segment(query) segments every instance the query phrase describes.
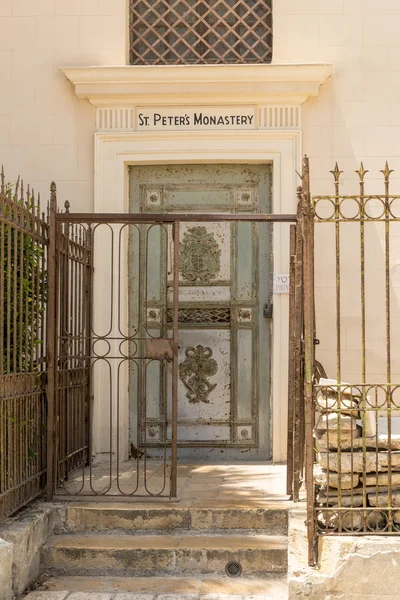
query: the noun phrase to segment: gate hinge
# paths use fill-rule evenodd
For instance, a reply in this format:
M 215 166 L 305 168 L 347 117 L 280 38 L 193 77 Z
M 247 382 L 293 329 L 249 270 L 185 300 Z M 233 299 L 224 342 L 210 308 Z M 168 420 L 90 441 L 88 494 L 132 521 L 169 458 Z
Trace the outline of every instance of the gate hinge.
M 314 345 L 318 345 L 320 344 L 320 340 L 318 338 L 314 338 Z

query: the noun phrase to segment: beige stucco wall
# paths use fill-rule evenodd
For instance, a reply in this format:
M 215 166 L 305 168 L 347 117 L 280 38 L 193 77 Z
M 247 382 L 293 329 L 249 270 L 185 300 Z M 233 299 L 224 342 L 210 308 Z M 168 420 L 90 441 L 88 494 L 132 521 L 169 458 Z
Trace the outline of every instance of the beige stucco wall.
M 8 180 L 13 180 L 19 174 L 47 198 L 50 180 L 56 180 L 60 199 L 69 199 L 75 211 L 93 210 L 93 136 L 95 124 L 95 109 L 88 102 L 77 99 L 70 84 L 59 70 L 60 66 L 77 65 L 124 64 L 126 55 L 126 0 L 0 0 L 0 162 L 4 163 Z
M 0 162 L 4 163 L 8 179 L 13 180 L 19 173 L 46 197 L 50 179 L 56 179 L 60 200 L 69 199 L 74 211 L 89 211 L 93 209 L 93 136 L 95 128 L 95 109 L 87 101 L 76 98 L 71 85 L 59 70 L 60 66 L 127 64 L 127 0 L 0 0 Z M 379 172 L 387 158 L 394 170 L 392 190 L 400 192 L 400 3 L 396 0 L 295 0 L 274 0 L 274 63 L 327 62 L 333 64 L 333 77 L 322 86 L 319 97 L 311 99 L 303 106 L 302 149 L 311 157 L 312 193 L 328 193 L 332 188 L 330 172 L 337 160 L 343 173 L 343 192 L 357 192 L 357 177 L 354 173 L 361 159 L 368 170 L 368 192 L 383 192 L 382 177 Z M 373 379 L 384 380 L 384 321 L 381 316 L 384 300 L 382 279 L 383 229 L 372 226 L 368 239 L 368 259 L 372 274 L 368 284 L 368 371 Z M 359 380 L 360 350 L 357 261 L 357 238 L 353 236 L 346 242 L 347 270 L 343 272 L 342 337 L 343 378 Z M 333 259 L 332 250 L 328 251 L 324 232 L 318 245 L 317 296 L 319 310 L 318 329 L 321 344 L 318 354 L 331 376 L 335 376 L 334 297 Z M 392 323 L 394 332 L 400 331 L 400 281 L 395 250 L 392 254 Z M 395 360 L 400 357 L 400 343 L 392 350 Z
M 358 193 L 358 176 L 354 173 L 361 161 L 370 172 L 366 176 L 366 193 L 383 193 L 383 178 L 381 172 L 387 159 L 393 170 L 391 192 L 400 194 L 400 5 L 397 0 L 301 0 L 277 0 L 274 4 L 274 60 L 280 62 L 322 61 L 332 63 L 333 76 L 323 85 L 317 98 L 310 99 L 303 107 L 303 150 L 310 157 L 313 194 L 333 193 L 332 177 L 329 173 L 336 161 L 343 172 L 342 193 Z M 366 230 L 366 260 L 368 265 L 366 274 L 367 350 L 367 374 L 370 381 L 386 382 L 385 347 L 384 229 L 382 225 L 369 225 Z M 342 378 L 360 382 L 361 331 L 360 293 L 359 226 L 353 226 L 342 234 L 342 251 L 345 256 L 342 269 L 342 325 L 341 330 L 342 362 Z M 325 226 L 317 226 L 317 336 L 322 340 L 317 355 L 334 378 L 336 371 L 335 356 L 336 351 L 334 269 L 335 252 L 333 231 Z M 400 327 L 399 228 L 396 224 L 391 237 L 391 273 L 392 381 L 400 381 Z

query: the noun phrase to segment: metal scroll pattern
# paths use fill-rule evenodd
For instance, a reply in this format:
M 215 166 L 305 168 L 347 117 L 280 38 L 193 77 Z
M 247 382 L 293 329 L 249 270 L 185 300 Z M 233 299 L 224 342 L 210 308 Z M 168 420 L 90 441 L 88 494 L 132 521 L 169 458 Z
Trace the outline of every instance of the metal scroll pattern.
M 190 403 L 194 404 L 199 402 L 210 403 L 209 395 L 217 387 L 216 383 L 211 383 L 208 378 L 214 376 L 218 371 L 218 365 L 215 359 L 212 358 L 213 352 L 211 348 L 200 345 L 194 347 L 188 347 L 185 351 L 186 358 L 179 366 L 179 377 L 188 391 L 186 395 Z
M 220 259 L 221 251 L 215 238 L 213 233 L 209 233 L 205 227 L 200 226 L 189 229 L 184 235 L 182 246 L 180 253 L 180 269 L 181 275 L 184 280 L 193 284 L 199 283 L 206 284 L 216 277 L 220 269 Z

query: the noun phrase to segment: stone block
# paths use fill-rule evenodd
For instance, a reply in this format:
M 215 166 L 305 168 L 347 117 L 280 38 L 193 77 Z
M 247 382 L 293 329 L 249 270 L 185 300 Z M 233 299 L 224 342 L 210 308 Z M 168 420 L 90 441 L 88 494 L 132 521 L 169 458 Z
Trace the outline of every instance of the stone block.
M 321 468 L 326 470 L 338 472 L 340 467 L 342 473 L 364 473 L 364 456 L 365 458 L 365 471 L 368 473 L 388 471 L 389 453 L 381 451 L 381 452 L 353 452 L 341 452 L 339 459 L 339 454 L 334 452 L 323 452 L 318 454 L 318 461 Z M 391 452 L 391 457 L 392 469 L 400 471 L 400 453 Z
M 386 527 L 387 521 L 387 514 L 384 512 L 372 511 L 367 514 L 366 519 L 366 525 L 368 530 L 375 531 L 382 530 Z
M 362 431 L 361 427 L 357 426 L 356 430 L 352 433 L 345 432 L 341 432 L 340 434 L 336 431 L 331 431 L 323 433 L 321 436 L 316 438 L 316 447 L 319 452 L 324 451 L 328 449 L 336 449 L 340 446 L 342 450 L 358 447 L 356 440 L 363 439 L 360 438 Z M 339 436 L 340 438 L 340 445 L 339 442 Z
M 12 544 L 0 538 L 0 600 L 12 600 L 13 596 L 12 587 L 12 574 L 13 552 Z
M 393 519 L 394 523 L 399 524 L 400 524 L 400 511 L 394 511 L 393 514 Z
M 362 518 L 360 514 L 356 512 L 343 512 L 340 521 L 342 531 L 359 531 L 362 527 Z M 334 511 L 326 511 L 322 510 L 318 512 L 318 525 L 324 529 L 331 529 L 336 530 L 339 526 L 339 518 L 338 514 Z
M 0 526 L 0 536 L 12 545 L 13 553 L 12 581 L 13 591 L 16 596 L 22 594 L 28 585 L 37 579 L 42 571 L 43 565 L 41 559 L 42 548 L 52 534 L 55 528 L 60 527 L 64 517 L 64 509 L 63 505 L 41 504 L 28 508 L 17 516 L 8 519 Z
M 337 472 L 322 472 L 315 476 L 316 483 L 324 485 L 330 485 L 328 487 L 339 488 L 339 484 L 342 489 L 350 489 L 354 488 L 358 486 L 360 477 L 357 473 L 351 474 L 342 474 L 340 478 Z
M 389 482 L 389 477 L 388 473 L 373 473 L 375 474 L 360 475 L 361 482 L 365 482 L 366 486 L 388 486 Z M 392 486 L 400 486 L 400 473 L 391 473 L 391 480 Z
M 332 379 L 328 379 L 320 378 L 319 385 L 327 386 L 318 390 L 316 397 L 316 404 L 322 411 L 329 410 L 341 409 L 343 414 L 348 412 L 354 416 L 358 416 L 358 410 L 361 399 L 361 391 L 357 388 L 351 387 L 346 384 L 346 387 L 337 387 L 337 381 Z M 339 388 L 340 390 L 340 399 L 339 396 Z
M 361 397 L 361 390 L 357 387 L 352 386 L 348 383 L 343 382 L 340 385 L 341 396 L 345 397 L 349 397 L 359 401 Z M 337 394 L 338 386 L 338 381 L 334 379 L 324 378 L 320 378 L 318 385 L 320 386 L 324 386 L 330 390 L 330 389 Z
M 368 495 L 368 500 L 370 505 L 374 507 L 379 507 L 384 508 L 389 506 L 389 497 L 387 493 L 372 493 Z M 392 492 L 391 499 L 392 505 L 396 507 L 400 507 L 400 492 Z
M 353 416 L 333 412 L 331 413 L 327 413 L 321 414 L 314 429 L 318 432 L 324 432 L 328 430 L 337 431 L 340 426 L 341 432 L 351 432 L 349 431 L 358 432 L 357 418 Z
M 400 450 L 400 435 L 392 435 L 389 445 L 388 435 L 384 434 L 372 437 L 360 437 L 362 434 L 362 429 L 359 427 L 352 437 L 349 433 L 341 432 L 340 441 L 340 448 L 343 450 L 350 450 L 351 448 L 359 450 L 365 446 L 368 449 L 388 450 L 390 444 L 391 450 Z M 318 451 L 326 451 L 328 447 L 328 434 L 326 432 L 316 439 L 316 446 Z M 337 449 L 339 446 L 338 433 L 334 431 L 329 431 L 329 449 Z
M 375 438 L 377 433 L 376 426 L 376 417 L 375 412 L 370 410 L 366 410 L 365 413 L 365 423 L 363 423 L 364 429 L 365 429 L 364 433 L 366 438 Z
M 331 506 L 339 506 L 339 497 L 338 493 L 336 489 L 329 488 L 327 489 L 325 488 L 320 491 L 317 496 L 317 502 L 323 504 Z M 348 508 L 363 507 L 363 497 L 360 493 L 356 493 L 350 496 L 348 495 L 342 495 L 340 501 L 340 506 Z
M 358 416 L 359 406 L 359 400 L 351 397 L 343 397 L 339 400 L 336 394 L 323 391 L 319 390 L 319 391 L 316 397 L 317 410 L 321 408 L 321 411 L 332 410 L 337 410 L 339 409 L 343 412 L 341 413 L 350 414 L 354 416 Z

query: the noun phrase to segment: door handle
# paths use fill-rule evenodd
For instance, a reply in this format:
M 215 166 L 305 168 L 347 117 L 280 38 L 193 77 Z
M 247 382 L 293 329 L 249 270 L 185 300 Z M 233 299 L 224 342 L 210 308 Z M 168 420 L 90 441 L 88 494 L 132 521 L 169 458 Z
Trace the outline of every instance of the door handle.
M 272 319 L 273 313 L 273 303 L 271 302 L 264 304 L 263 314 L 264 318 L 268 319 Z

